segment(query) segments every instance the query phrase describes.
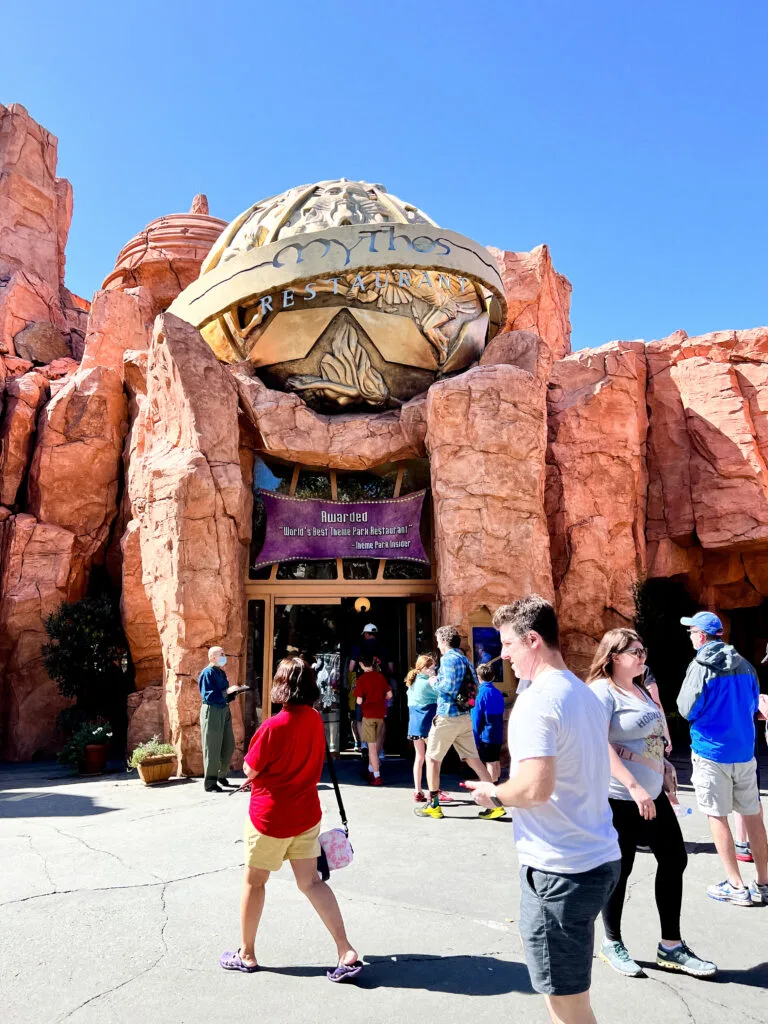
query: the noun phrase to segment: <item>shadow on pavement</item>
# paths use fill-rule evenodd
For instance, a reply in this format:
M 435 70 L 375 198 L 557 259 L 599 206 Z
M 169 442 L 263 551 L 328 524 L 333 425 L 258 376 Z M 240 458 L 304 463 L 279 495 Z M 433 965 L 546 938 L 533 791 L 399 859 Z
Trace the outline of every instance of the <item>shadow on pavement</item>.
M 100 806 L 91 797 L 71 794 L 45 792 L 37 794 L 5 792 L 0 794 L 0 818 L 61 817 L 76 817 L 109 813 L 113 808 Z
M 686 841 L 684 845 L 688 854 L 716 854 L 716 849 L 713 842 L 706 842 Z
M 388 956 L 366 956 L 367 966 L 354 984 L 360 989 L 390 988 L 422 990 L 472 996 L 484 996 L 502 995 L 511 992 L 534 994 L 527 969 L 524 964 L 486 956 L 457 955 L 444 957 L 408 953 Z M 302 977 L 325 976 L 326 968 L 297 966 L 281 968 L 263 967 L 264 971 L 285 976 Z

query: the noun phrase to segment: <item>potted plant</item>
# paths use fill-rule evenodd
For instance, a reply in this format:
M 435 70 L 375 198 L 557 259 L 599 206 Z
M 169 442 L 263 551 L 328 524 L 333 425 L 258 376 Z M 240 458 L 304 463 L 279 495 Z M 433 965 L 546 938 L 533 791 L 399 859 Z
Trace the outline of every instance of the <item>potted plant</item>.
M 105 769 L 112 732 L 108 724 L 100 722 L 87 722 L 72 734 L 58 756 L 59 762 L 83 774 L 103 774 Z
M 175 752 L 173 746 L 167 743 L 161 743 L 155 734 L 152 739 L 137 746 L 133 751 L 128 761 L 129 769 L 137 769 L 140 777 L 144 784 L 148 785 L 167 781 L 174 772 L 175 764 Z

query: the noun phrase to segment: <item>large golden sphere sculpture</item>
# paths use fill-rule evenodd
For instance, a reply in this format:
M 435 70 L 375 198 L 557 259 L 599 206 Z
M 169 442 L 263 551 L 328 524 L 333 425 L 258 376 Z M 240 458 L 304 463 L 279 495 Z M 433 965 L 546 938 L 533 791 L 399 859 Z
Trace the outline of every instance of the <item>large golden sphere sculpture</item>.
M 388 193 L 382 185 L 340 179 L 298 187 L 253 205 L 224 229 L 202 266 L 200 276 L 179 295 L 169 310 L 198 328 L 219 359 L 228 362 L 250 361 L 268 386 L 298 394 L 312 407 L 328 411 L 394 407 L 426 390 L 435 379 L 459 372 L 477 359 L 504 319 L 506 308 L 502 283 L 492 256 L 484 247 L 459 234 L 441 228 L 421 210 Z

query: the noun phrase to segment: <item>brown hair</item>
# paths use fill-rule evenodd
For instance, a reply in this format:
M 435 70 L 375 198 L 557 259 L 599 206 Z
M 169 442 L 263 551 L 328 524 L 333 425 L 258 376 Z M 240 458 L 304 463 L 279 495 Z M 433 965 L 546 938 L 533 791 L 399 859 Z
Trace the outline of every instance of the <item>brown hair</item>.
M 516 636 L 522 639 L 529 632 L 537 632 L 548 648 L 559 650 L 559 629 L 557 617 L 553 605 L 535 593 L 499 607 L 493 617 L 492 624 L 497 631 L 504 625 L 510 624 Z
M 419 673 L 423 672 L 428 668 L 435 665 L 435 659 L 433 655 L 429 654 L 422 654 L 416 660 L 414 668 L 409 671 L 405 679 L 406 686 L 410 687 Z
M 315 671 L 302 659 L 295 656 L 283 658 L 279 664 L 273 680 L 271 691 L 271 700 L 275 703 L 286 705 L 313 705 L 319 697 Z
M 635 643 L 643 644 L 642 639 L 636 631 L 626 628 L 619 628 L 606 632 L 599 644 L 586 679 L 587 684 L 602 678 L 613 678 L 613 658 L 617 655 L 624 653 Z M 643 674 L 642 668 L 638 676 Z
M 480 664 L 475 670 L 479 680 L 492 682 L 495 678 L 495 670 L 491 662 Z

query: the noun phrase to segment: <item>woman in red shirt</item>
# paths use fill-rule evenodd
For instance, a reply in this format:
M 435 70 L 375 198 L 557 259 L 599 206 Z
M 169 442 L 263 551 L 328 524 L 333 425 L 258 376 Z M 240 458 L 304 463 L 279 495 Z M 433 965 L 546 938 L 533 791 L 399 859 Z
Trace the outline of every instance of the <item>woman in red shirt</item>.
M 319 878 L 316 859 L 320 853 L 318 838 L 322 813 L 317 788 L 321 776 L 325 754 L 325 737 L 322 718 L 312 706 L 319 697 L 314 671 L 299 657 L 282 659 L 275 676 L 271 692 L 272 701 L 283 705 L 282 711 L 262 724 L 253 737 L 244 762 L 244 771 L 251 784 L 249 815 L 245 828 L 245 872 L 241 906 L 242 943 L 239 950 L 222 954 L 219 964 L 226 969 L 250 973 L 258 970 L 254 946 L 265 898 L 265 887 L 271 872 L 279 870 L 285 860 L 290 862 L 299 889 L 307 896 L 336 943 L 338 966 L 327 974 L 330 981 L 342 981 L 356 977 L 362 969 L 357 952 L 349 943 L 337 901 L 331 889 Z

